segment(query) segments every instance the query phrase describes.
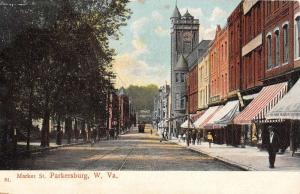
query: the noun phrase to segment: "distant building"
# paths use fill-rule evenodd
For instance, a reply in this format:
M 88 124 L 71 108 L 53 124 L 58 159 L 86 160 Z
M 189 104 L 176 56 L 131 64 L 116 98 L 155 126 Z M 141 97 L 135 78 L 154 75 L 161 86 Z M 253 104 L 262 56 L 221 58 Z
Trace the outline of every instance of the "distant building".
M 170 86 L 166 84 L 166 85 L 161 86 L 156 97 L 155 96 L 154 103 L 153 117 L 154 125 L 155 125 L 157 129 L 161 130 L 168 129 L 169 125 L 169 102 L 170 90 Z

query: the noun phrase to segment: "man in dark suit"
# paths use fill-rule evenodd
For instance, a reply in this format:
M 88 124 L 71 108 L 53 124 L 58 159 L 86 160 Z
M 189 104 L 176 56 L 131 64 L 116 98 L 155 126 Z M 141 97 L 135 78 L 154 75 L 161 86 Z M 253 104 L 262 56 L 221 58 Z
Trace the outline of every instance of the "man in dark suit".
M 269 155 L 269 164 L 270 164 L 269 168 L 274 168 L 275 158 L 276 158 L 276 154 L 278 151 L 280 146 L 279 143 L 279 135 L 277 134 L 272 126 L 270 126 L 268 127 L 269 133 L 269 137 L 267 147 Z

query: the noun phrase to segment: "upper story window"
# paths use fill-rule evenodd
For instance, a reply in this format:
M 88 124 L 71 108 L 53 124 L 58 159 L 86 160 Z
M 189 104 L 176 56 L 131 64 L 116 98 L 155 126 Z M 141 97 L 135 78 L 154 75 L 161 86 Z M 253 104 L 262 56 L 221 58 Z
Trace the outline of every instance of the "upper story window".
M 275 66 L 279 66 L 280 62 L 280 34 L 279 29 L 276 29 L 275 32 Z
M 272 38 L 271 34 L 268 34 L 267 37 L 267 69 L 273 68 L 272 67 Z
M 191 42 L 184 42 L 183 51 L 185 53 L 190 53 L 192 49 L 191 46 Z
M 185 82 L 185 77 L 184 73 L 180 73 L 180 80 L 181 82 Z
M 175 81 L 176 83 L 179 82 L 179 73 L 176 73 L 175 76 Z
M 180 93 L 176 93 L 175 98 L 175 109 L 179 109 L 180 107 L 180 103 L 181 97 Z
M 182 110 L 183 109 L 185 108 L 185 98 L 181 98 L 180 105 Z
M 283 27 L 283 37 L 284 35 L 283 39 L 284 38 L 283 42 L 284 46 L 284 55 L 283 53 L 284 60 L 283 58 L 284 62 L 284 63 L 288 63 L 289 61 L 289 34 L 288 29 L 289 25 L 288 24 L 284 24 Z
M 300 49 L 299 47 L 300 43 L 300 15 L 296 17 L 295 18 L 295 27 L 294 25 L 295 33 L 294 31 L 295 35 L 295 59 L 299 58 L 300 57 L 300 53 L 299 49 Z
M 225 40 L 225 60 L 227 60 L 227 42 Z

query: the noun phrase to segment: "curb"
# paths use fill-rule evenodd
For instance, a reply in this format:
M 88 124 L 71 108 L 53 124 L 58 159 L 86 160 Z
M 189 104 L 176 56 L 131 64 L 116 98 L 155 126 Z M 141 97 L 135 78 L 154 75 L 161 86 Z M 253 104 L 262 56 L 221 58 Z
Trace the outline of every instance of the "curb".
M 88 144 L 90 142 L 79 142 L 81 143 L 76 143 L 66 144 L 60 145 L 49 147 L 41 148 L 34 150 L 28 151 L 24 151 L 17 154 L 24 154 L 24 155 L 28 154 L 32 155 L 30 154 L 39 154 L 45 151 L 53 150 L 56 149 L 64 147 L 69 147 L 73 146 L 78 145 Z
M 256 169 L 250 166 L 245 165 L 229 160 L 224 158 L 220 156 L 216 156 L 208 153 L 202 150 L 191 147 L 187 147 L 188 146 L 181 145 L 175 142 L 169 141 L 167 141 L 175 144 L 176 144 L 182 147 L 185 147 L 185 148 L 193 151 L 196 152 L 206 155 L 222 162 L 238 168 L 244 171 L 257 171 Z

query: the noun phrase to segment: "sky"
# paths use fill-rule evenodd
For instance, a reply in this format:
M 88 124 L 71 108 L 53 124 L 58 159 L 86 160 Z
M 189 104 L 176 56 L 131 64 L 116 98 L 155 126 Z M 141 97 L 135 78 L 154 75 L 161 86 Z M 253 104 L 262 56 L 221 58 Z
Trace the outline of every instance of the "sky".
M 116 82 L 116 87 L 127 87 L 130 85 L 141 85 L 155 84 L 160 86 L 166 83 L 170 83 L 170 33 L 171 23 L 170 18 L 176 5 L 176 0 L 131 0 L 128 6 L 133 13 L 127 23 L 127 26 L 122 26 L 121 31 L 122 35 L 119 40 L 111 40 L 110 46 L 115 49 L 117 53 L 113 63 L 113 68 L 117 75 Z M 188 10 L 191 14 L 200 21 L 199 40 L 205 39 L 213 40 L 217 24 L 219 24 L 223 27 L 226 23 L 227 18 L 238 4 L 241 0 L 177 0 L 177 5 L 182 15 Z

